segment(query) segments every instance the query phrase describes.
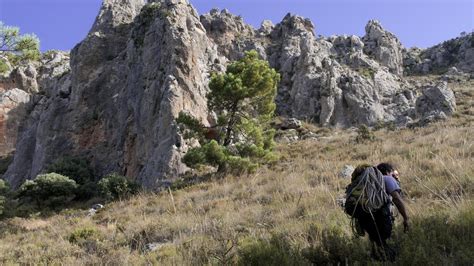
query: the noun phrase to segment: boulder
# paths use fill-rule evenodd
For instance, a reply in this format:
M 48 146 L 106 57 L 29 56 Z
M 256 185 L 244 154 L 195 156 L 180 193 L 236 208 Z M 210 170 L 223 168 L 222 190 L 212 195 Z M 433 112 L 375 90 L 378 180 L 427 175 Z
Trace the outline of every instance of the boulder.
M 441 82 L 433 86 L 428 86 L 423 89 L 421 96 L 417 98 L 416 103 L 416 114 L 418 118 L 423 119 L 430 121 L 435 120 L 444 119 L 451 115 L 455 112 L 456 108 L 456 104 L 454 94 L 452 90 L 447 87 L 447 82 Z
M 284 130 L 291 129 L 296 129 L 301 128 L 302 124 L 303 123 L 299 120 L 295 118 L 288 118 L 283 121 L 283 122 L 280 126 L 280 128 Z
M 352 174 L 355 169 L 352 165 L 344 165 L 340 172 L 338 174 L 339 177 L 342 178 L 346 179 L 350 179 Z

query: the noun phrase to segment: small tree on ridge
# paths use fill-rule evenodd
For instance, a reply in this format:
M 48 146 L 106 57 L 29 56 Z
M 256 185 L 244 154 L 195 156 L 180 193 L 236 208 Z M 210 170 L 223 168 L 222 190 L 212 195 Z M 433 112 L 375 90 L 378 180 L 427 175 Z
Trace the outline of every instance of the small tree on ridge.
M 21 59 L 35 60 L 38 59 L 40 54 L 39 49 L 39 40 L 37 36 L 33 34 L 20 34 L 20 31 L 18 27 L 9 26 L 5 25 L 1 20 L 0 23 L 0 55 L 8 53 L 13 54 L 17 56 Z
M 219 172 L 227 170 L 240 172 L 253 170 L 257 165 L 273 158 L 271 151 L 274 145 L 273 139 L 275 131 L 268 125 L 276 107 L 274 101 L 280 77 L 278 73 L 269 66 L 268 62 L 259 59 L 257 52 L 251 51 L 246 53 L 242 59 L 230 64 L 224 74 L 213 74 L 209 85 L 210 91 L 207 96 L 209 110 L 217 113 L 217 122 L 209 127 L 205 127 L 202 123 L 187 113 L 181 112 L 177 120 L 182 127 L 185 138 L 197 138 L 202 146 L 190 149 L 184 157 L 183 162 L 193 169 L 203 165 L 211 165 L 217 167 Z

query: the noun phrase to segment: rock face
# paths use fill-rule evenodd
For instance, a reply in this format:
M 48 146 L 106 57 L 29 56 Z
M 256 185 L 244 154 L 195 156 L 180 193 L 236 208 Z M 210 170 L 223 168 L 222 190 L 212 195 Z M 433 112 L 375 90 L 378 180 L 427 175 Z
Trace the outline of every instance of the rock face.
M 28 104 L 30 95 L 26 92 L 17 88 L 13 88 L 2 93 L 0 93 L 0 156 L 7 155 L 15 149 L 17 134 L 21 123 L 24 119 L 26 115 L 26 105 Z
M 49 92 L 39 89 L 46 88 L 57 81 L 58 77 L 69 70 L 69 57 L 67 53 L 61 52 L 54 52 L 52 53 L 44 54 L 39 62 L 20 63 L 20 65 L 14 68 L 10 67 L 7 71 L 0 76 L 0 157 L 8 154 L 15 149 L 18 132 L 31 109 L 35 101 L 41 97 L 35 94 L 46 94 Z M 3 61 L 10 65 L 6 58 L 0 58 Z
M 440 117 L 444 117 L 452 115 L 456 109 L 456 104 L 454 94 L 451 90 L 448 89 L 446 82 L 442 82 L 434 86 L 428 86 L 423 89 L 421 96 L 417 98 L 416 103 L 416 112 L 419 117 L 426 117 L 431 116 Z
M 210 13 L 200 16 L 200 21 L 205 29 L 209 38 L 218 45 L 218 52 L 230 60 L 238 60 L 243 56 L 243 52 L 247 50 L 255 49 L 257 44 L 255 41 L 255 31 L 251 26 L 244 23 L 242 17 L 236 16 L 230 13 L 225 9 L 221 11 L 213 8 Z
M 389 68 L 390 72 L 399 75 L 403 75 L 403 56 L 402 52 L 403 48 L 399 40 L 391 33 L 383 29 L 381 25 L 378 21 L 372 20 L 365 27 L 366 34 L 363 39 L 364 45 L 364 52 L 370 56 L 373 56 L 380 64 Z
M 353 36 L 338 36 L 316 39 L 312 22 L 307 19 L 289 14 L 277 25 L 264 21 L 260 29 L 255 29 L 227 11 L 212 10 L 209 14 L 199 16 L 186 0 L 105 0 L 97 18 L 88 36 L 71 51 L 69 66 L 69 54 L 55 53 L 44 56 L 40 64 L 15 69 L 0 89 L 23 95 L 30 107 L 26 109 L 27 119 L 22 122 L 14 159 L 5 176 L 13 186 L 18 186 L 26 179 L 33 178 L 49 164 L 66 155 L 78 155 L 88 157 L 97 176 L 115 172 L 126 175 L 149 188 L 155 188 L 187 170 L 180 160 L 189 146 L 178 133 L 175 119 L 180 111 L 184 111 L 209 124 L 214 116 L 208 112 L 206 98 L 210 73 L 223 71 L 228 61 L 238 59 L 248 50 L 254 49 L 281 73 L 281 79 L 276 100 L 278 114 L 330 126 L 347 127 L 359 124 L 373 125 L 379 122 L 392 122 L 402 126 L 440 111 L 446 115 L 452 114 L 444 106 L 453 102 L 452 93 L 445 85 L 425 90 L 418 100 L 417 88 L 403 79 L 403 48 L 394 35 L 383 29 L 379 22 L 369 21 L 364 38 Z M 290 133 L 298 138 L 298 131 L 292 128 Z M 9 107 L 2 112 L 10 114 Z M 294 138 L 285 136 L 290 142 Z
M 407 73 L 412 74 L 430 74 L 428 73 L 441 74 L 446 73 L 450 68 L 455 67 L 458 71 L 466 73 L 474 73 L 474 32 L 460 37 L 446 41 L 438 45 L 424 50 L 416 48 L 406 50 L 404 56 L 405 60 L 404 65 Z
M 39 99 L 29 117 L 26 126 L 19 139 L 14 159 L 5 176 L 13 186 L 18 186 L 23 180 L 35 177 L 47 165 L 56 159 L 67 154 L 87 156 L 93 163 L 93 167 L 99 176 L 114 171 L 128 176 L 150 188 L 160 185 L 158 180 L 181 173 L 187 168 L 179 161 L 186 147 L 178 134 L 174 119 L 182 109 L 205 121 L 208 115 L 205 97 L 209 73 L 219 61 L 216 45 L 209 40 L 196 12 L 186 1 L 170 0 L 145 5 L 141 0 L 130 1 L 106 0 L 87 38 L 71 51 L 71 72 L 61 77 L 58 82 L 45 89 L 49 94 Z

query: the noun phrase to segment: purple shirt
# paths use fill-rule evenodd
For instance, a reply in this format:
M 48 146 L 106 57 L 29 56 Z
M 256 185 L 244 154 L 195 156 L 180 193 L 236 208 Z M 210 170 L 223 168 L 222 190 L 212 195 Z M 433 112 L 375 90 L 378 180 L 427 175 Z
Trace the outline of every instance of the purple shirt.
M 401 189 L 397 181 L 394 177 L 390 176 L 383 176 L 384 178 L 386 193 L 390 196 L 393 191 L 397 191 L 400 192 L 401 190 Z

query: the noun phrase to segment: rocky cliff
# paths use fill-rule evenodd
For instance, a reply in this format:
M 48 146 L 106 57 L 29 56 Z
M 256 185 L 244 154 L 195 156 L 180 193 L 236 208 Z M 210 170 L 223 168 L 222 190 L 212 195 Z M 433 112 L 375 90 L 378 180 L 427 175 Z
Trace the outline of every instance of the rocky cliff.
M 409 74 L 428 74 L 432 73 L 439 74 L 445 74 L 450 68 L 454 68 L 455 74 L 460 75 L 463 73 L 474 74 L 474 33 L 469 33 L 457 38 L 449 40 L 428 49 L 421 49 L 415 48 L 409 49 L 404 52 L 404 63 L 405 71 Z
M 206 121 L 207 113 L 205 95 L 210 71 L 222 71 L 216 45 L 209 40 L 196 12 L 186 1 L 171 0 L 145 5 L 144 1 L 106 0 L 87 38 L 71 51 L 71 71 L 56 81 L 41 88 L 46 94 L 38 99 L 27 119 L 25 128 L 20 134 L 14 159 L 5 176 L 15 187 L 24 180 L 36 176 L 45 166 L 61 156 L 68 154 L 85 156 L 92 161 L 94 169 L 99 175 L 115 171 L 134 178 L 145 186 L 152 187 L 159 185 L 159 180 L 182 173 L 185 168 L 180 162 L 180 158 L 185 149 L 173 120 L 182 109 L 190 110 L 192 114 Z
M 277 97 L 278 114 L 307 120 L 326 126 L 348 127 L 359 124 L 373 125 L 379 122 L 392 122 L 402 126 L 427 117 L 443 118 L 454 112 L 455 104 L 453 94 L 444 83 L 416 87 L 403 79 L 404 49 L 397 38 L 375 21 L 367 23 L 365 36 L 335 36 L 327 38 L 317 38 L 311 20 L 289 14 L 277 25 L 265 20 L 260 29 L 255 29 L 227 11 L 212 10 L 209 14 L 200 16 L 186 0 L 165 0 L 147 3 L 143 0 L 105 0 L 97 18 L 88 36 L 71 51 L 69 68 L 67 53 L 53 53 L 41 63 L 13 71 L 5 80 L 0 100 L 0 133 L 7 137 L 10 150 L 16 141 L 16 156 L 4 177 L 15 187 L 27 179 L 33 178 L 50 163 L 65 155 L 79 155 L 89 158 L 98 176 L 112 172 L 124 174 L 150 188 L 159 186 L 162 180 L 175 177 L 187 169 L 181 162 L 181 157 L 188 147 L 179 134 L 174 119 L 180 111 L 185 110 L 206 123 L 212 123 L 213 115 L 208 113 L 205 95 L 211 72 L 224 70 L 228 61 L 240 58 L 246 50 L 254 49 L 281 73 L 282 78 Z M 16 121 L 13 127 L 5 127 L 3 121 Z M 11 83 L 15 76 L 21 76 L 20 82 Z M 15 108 L 23 103 L 29 108 Z

